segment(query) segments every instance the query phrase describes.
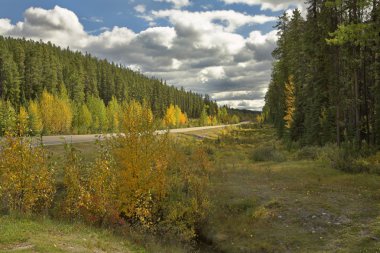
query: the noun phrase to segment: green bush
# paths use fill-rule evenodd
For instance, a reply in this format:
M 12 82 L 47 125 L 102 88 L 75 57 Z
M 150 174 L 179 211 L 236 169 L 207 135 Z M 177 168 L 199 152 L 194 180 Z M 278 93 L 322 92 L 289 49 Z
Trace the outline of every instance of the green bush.
M 252 153 L 251 158 L 252 160 L 257 162 L 270 161 L 282 162 L 286 160 L 286 156 L 279 150 L 273 145 L 269 146 L 270 145 L 266 145 L 264 146 L 260 146 L 254 149 Z
M 312 146 L 307 146 L 300 149 L 296 152 L 295 156 L 297 160 L 318 160 L 320 155 L 321 149 L 320 147 Z
M 331 165 L 334 169 L 340 170 L 345 172 L 354 173 L 358 173 L 369 172 L 372 170 L 370 164 L 363 159 L 363 154 L 366 154 L 356 151 L 355 150 L 355 149 L 350 146 L 343 146 L 343 147 L 335 149 L 334 151 L 329 154 L 328 155 Z

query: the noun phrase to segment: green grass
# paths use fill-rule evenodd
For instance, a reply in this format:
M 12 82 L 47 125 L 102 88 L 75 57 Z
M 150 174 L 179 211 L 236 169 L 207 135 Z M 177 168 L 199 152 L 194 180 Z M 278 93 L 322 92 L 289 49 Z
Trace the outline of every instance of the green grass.
M 71 224 L 40 218 L 37 219 L 6 216 L 0 216 L 0 252 L 14 252 L 33 253 L 37 252 L 41 253 L 76 252 L 90 253 L 95 252 L 107 252 L 130 253 L 134 252 L 138 253 L 142 253 L 147 251 L 135 246 L 123 237 L 113 235 L 109 230 L 92 228 L 79 223 Z
M 282 148 L 280 144 L 276 142 L 273 130 L 269 128 L 259 129 L 243 129 L 236 131 L 226 138 L 219 144 L 208 143 L 214 147 L 214 158 L 216 165 L 216 171 L 212 177 L 211 194 L 213 201 L 214 207 L 207 224 L 202 232 L 207 241 L 212 242 L 213 247 L 222 252 L 380 252 L 380 177 L 375 175 L 361 174 L 347 174 L 330 168 L 329 163 L 323 161 L 286 159 L 288 161 L 278 161 L 254 162 L 251 157 L 253 151 L 262 145 L 273 144 L 290 158 L 292 154 Z

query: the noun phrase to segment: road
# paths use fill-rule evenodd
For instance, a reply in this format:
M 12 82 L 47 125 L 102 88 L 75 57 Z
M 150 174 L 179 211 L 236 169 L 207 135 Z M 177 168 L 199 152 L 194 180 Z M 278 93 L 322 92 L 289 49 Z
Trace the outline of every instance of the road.
M 111 136 L 111 134 L 105 134 L 107 135 L 99 134 L 92 134 L 88 135 L 69 135 L 47 136 L 43 136 L 42 139 L 42 143 L 46 146 L 61 145 L 64 143 L 74 143 L 93 142 L 100 139 L 100 140 Z M 229 126 L 234 126 L 232 125 L 219 125 L 217 126 L 194 127 L 188 128 L 171 129 L 170 128 L 169 133 L 183 133 L 209 129 L 222 128 Z M 167 130 L 159 130 L 155 132 L 158 134 L 163 134 L 167 132 Z

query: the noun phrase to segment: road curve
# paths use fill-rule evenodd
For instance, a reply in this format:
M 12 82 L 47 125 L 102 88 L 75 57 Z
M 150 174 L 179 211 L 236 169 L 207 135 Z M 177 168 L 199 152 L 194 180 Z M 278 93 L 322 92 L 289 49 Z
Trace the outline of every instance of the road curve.
M 42 144 L 45 146 L 61 145 L 65 143 L 74 143 L 95 142 L 93 141 L 104 139 L 105 137 L 109 137 L 113 135 L 111 134 L 90 134 L 88 135 L 69 135 L 47 136 L 43 136 L 42 139 Z M 219 125 L 217 126 L 194 127 L 188 128 L 184 128 L 165 130 L 159 130 L 155 132 L 158 134 L 163 134 L 169 131 L 169 133 L 183 133 L 202 130 L 212 129 L 219 128 L 223 128 L 229 126 L 235 126 L 233 125 Z M 238 125 L 240 124 L 235 124 Z

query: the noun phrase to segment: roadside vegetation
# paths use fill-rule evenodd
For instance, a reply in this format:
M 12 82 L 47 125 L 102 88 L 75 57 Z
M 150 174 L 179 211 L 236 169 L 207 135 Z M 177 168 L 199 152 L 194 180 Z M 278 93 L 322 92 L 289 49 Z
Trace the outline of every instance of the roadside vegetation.
M 109 139 L 98 144 L 97 151 L 91 154 L 91 159 L 86 160 L 70 144 L 66 144 L 65 152 L 60 154 L 61 158 L 57 161 L 41 146 L 34 147 L 29 138 L 18 137 L 21 129 L 8 133 L 1 143 L 0 152 L 0 181 L 1 211 L 5 222 L 15 216 L 26 217 L 49 217 L 55 220 L 75 223 L 80 222 L 96 227 L 110 229 L 121 235 L 131 230 L 141 234 L 153 235 L 161 235 L 163 240 L 174 240 L 193 249 L 192 243 L 198 235 L 199 227 L 207 218 L 209 207 L 208 187 L 209 173 L 212 166 L 206 153 L 201 146 L 174 140 L 168 134 L 158 136 L 154 134 L 159 124 L 155 119 L 148 105 L 132 102 L 126 106 L 124 116 L 120 123 L 124 134 Z M 3 250 L 10 246 L 4 245 Z
M 380 246 L 380 209 L 378 203 L 380 196 L 380 178 L 376 169 L 379 163 L 380 153 L 363 154 L 352 162 L 354 170 L 340 170 L 336 165 L 348 150 L 332 145 L 321 147 L 295 147 L 277 139 L 275 129 L 267 125 L 249 124 L 223 129 L 208 130 L 151 138 L 150 134 L 135 136 L 144 128 L 148 134 L 153 128 L 148 111 L 138 104 L 131 105 L 130 109 L 139 112 L 140 117 L 125 118 L 125 129 L 131 126 L 129 135 L 97 144 L 83 144 L 67 145 L 65 152 L 63 147 L 48 147 L 49 162 L 55 164 L 54 175 L 55 192 L 53 201 L 45 214 L 36 211 L 32 214 L 21 213 L 3 205 L 3 215 L 1 219 L 0 250 L 6 251 L 18 247 L 27 252 L 54 252 L 41 248 L 39 240 L 49 232 L 40 228 L 41 224 L 57 224 L 57 229 L 75 227 L 80 235 L 88 230 L 102 244 L 107 242 L 94 235 L 98 233 L 109 233 L 111 245 L 102 247 L 103 252 L 133 252 L 134 248 L 140 252 L 376 252 Z M 74 247 L 83 247 L 90 253 L 94 242 L 76 245 L 74 239 Z M 18 231 L 28 231 L 30 223 L 40 232 L 25 234 Z M 125 243 L 127 251 L 117 250 L 121 242 Z M 24 239 L 16 240 L 12 234 L 20 233 Z M 21 228 L 17 228 L 9 225 L 16 221 Z M 65 247 L 63 252 L 76 252 Z M 155 152 L 163 147 L 167 152 Z M 371 169 L 362 170 L 363 164 Z M 64 245 L 61 240 L 54 245 Z M 135 149 L 135 144 L 143 148 Z

